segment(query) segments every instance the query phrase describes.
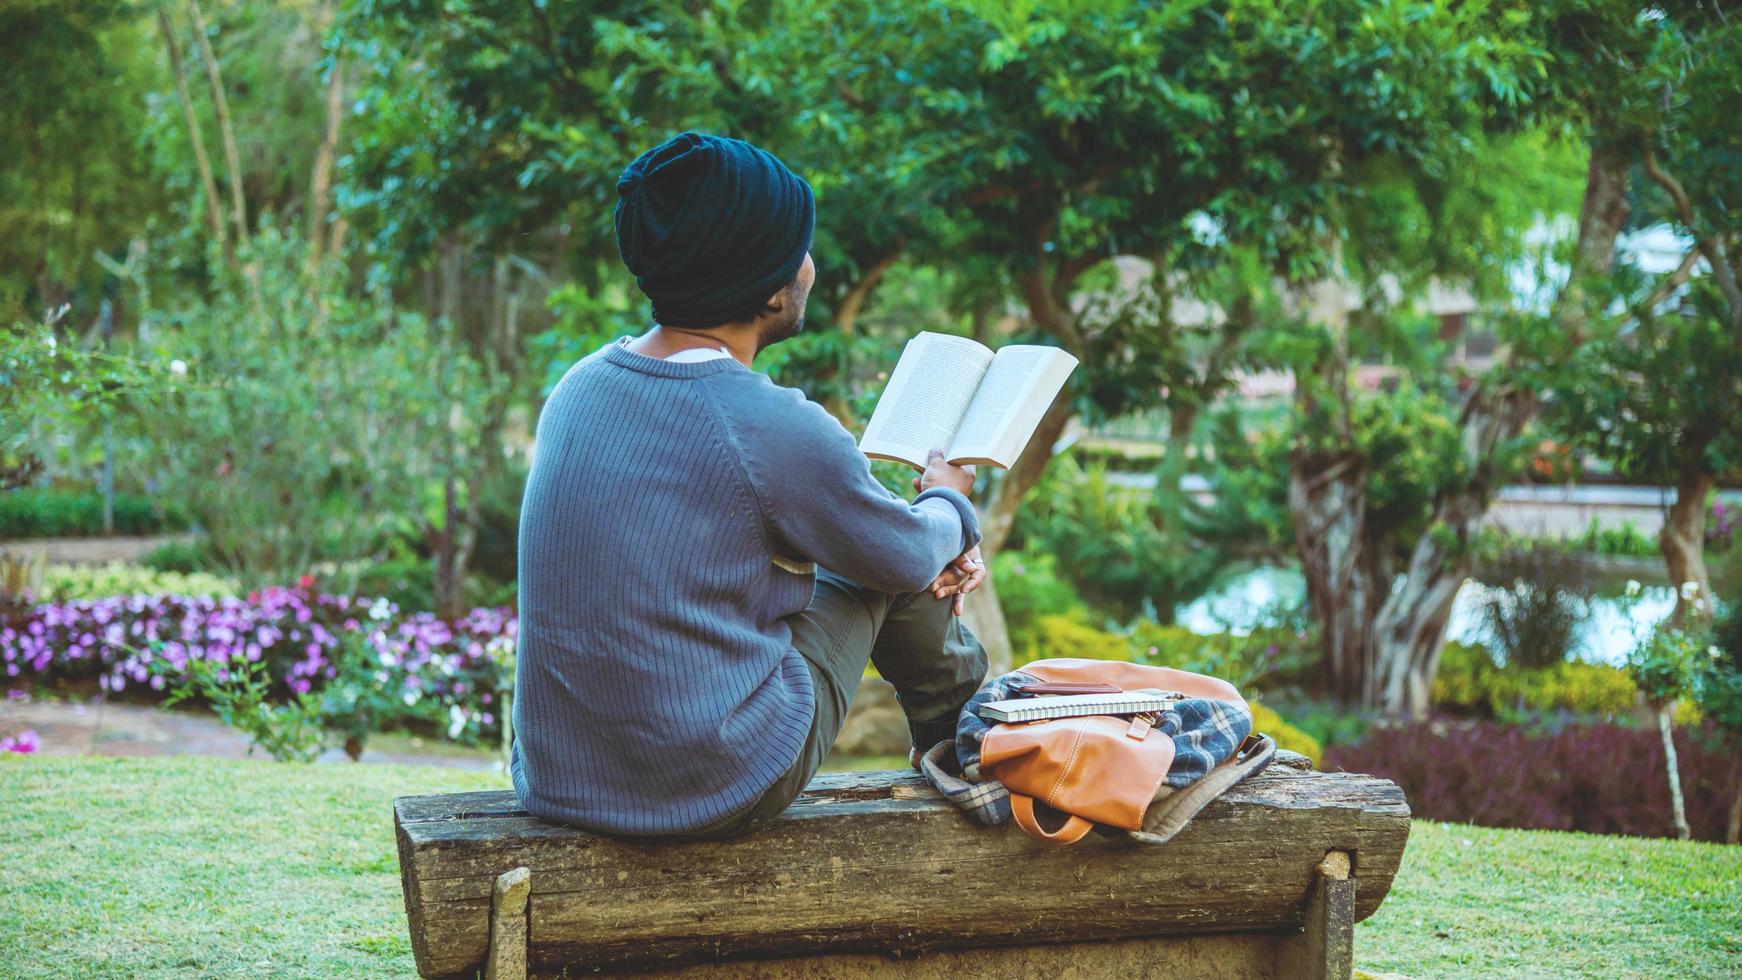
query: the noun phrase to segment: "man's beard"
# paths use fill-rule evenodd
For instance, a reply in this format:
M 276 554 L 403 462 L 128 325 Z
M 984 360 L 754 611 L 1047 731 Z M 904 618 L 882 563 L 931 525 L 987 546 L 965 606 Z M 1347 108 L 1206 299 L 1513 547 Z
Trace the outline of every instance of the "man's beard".
M 791 338 L 802 332 L 805 322 L 802 307 L 793 307 L 794 311 L 790 318 L 771 323 L 757 334 L 757 354 L 769 346 Z

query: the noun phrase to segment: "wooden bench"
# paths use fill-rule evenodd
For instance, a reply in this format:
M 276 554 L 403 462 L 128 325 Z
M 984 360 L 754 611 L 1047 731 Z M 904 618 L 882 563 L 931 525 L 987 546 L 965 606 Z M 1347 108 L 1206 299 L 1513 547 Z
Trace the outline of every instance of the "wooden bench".
M 1302 758 L 1285 752 L 1276 764 L 1211 804 L 1174 841 L 1153 847 L 1095 833 L 1066 848 L 1033 840 L 1015 828 L 977 828 L 911 770 L 820 775 L 775 823 L 734 840 L 655 842 L 601 836 L 531 818 L 506 791 L 398 798 L 394 805 L 403 888 L 417 968 L 424 977 L 469 976 L 482 969 L 491 978 L 638 972 L 667 977 L 917 977 L 1153 975 L 1156 968 L 1186 969 L 1192 976 L 1349 977 L 1352 965 L 1352 925 L 1375 912 L 1397 872 L 1408 834 L 1409 811 L 1401 790 L 1389 781 L 1355 774 L 1311 772 Z

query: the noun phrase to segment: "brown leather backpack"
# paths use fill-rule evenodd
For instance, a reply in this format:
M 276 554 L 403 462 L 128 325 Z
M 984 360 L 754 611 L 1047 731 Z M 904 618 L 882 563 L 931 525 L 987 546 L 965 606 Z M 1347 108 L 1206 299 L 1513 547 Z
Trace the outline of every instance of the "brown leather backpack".
M 999 680 L 1012 679 L 1004 690 L 1019 692 L 1024 682 L 1107 683 L 1126 691 L 1161 690 L 1181 695 L 1175 703 L 1163 711 L 1129 715 L 1097 715 L 992 724 L 979 738 L 978 778 L 998 781 L 1009 791 L 1011 817 L 1027 834 L 1058 843 L 1075 843 L 1099 823 L 1126 830 L 1147 843 L 1171 839 L 1205 804 L 1270 761 L 1275 744 L 1265 736 L 1251 736 L 1251 711 L 1231 683 L 1184 670 L 1113 661 L 1063 658 L 1031 662 Z M 1036 802 L 1068 815 L 1061 827 L 1044 830 L 1036 817 Z M 983 698 L 977 695 L 964 711 L 972 711 Z

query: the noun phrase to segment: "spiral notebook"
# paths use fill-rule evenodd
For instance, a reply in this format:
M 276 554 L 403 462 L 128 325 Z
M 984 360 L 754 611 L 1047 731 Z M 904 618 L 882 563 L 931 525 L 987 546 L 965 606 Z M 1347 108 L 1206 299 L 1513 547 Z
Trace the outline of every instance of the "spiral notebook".
M 1132 691 L 1115 694 L 1095 694 L 1028 697 L 988 702 L 979 706 L 976 712 L 983 718 L 996 721 L 1014 722 L 1098 714 L 1131 714 L 1162 710 L 1185 697 L 1177 692 Z

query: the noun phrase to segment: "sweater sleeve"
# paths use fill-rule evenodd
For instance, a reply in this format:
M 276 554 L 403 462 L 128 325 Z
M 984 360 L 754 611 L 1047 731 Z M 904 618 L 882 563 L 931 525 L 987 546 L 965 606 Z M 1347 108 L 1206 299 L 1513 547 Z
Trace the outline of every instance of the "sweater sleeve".
M 879 591 L 908 592 L 924 590 L 949 561 L 980 542 L 980 531 L 973 505 L 959 492 L 945 488 L 928 488 L 911 505 L 878 482 L 850 433 L 838 421 L 796 389 L 779 387 L 763 378 L 754 400 L 746 404 L 727 393 L 716 401 L 759 504 L 772 547 L 784 557 L 813 562 Z

